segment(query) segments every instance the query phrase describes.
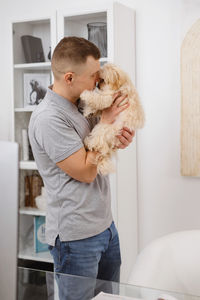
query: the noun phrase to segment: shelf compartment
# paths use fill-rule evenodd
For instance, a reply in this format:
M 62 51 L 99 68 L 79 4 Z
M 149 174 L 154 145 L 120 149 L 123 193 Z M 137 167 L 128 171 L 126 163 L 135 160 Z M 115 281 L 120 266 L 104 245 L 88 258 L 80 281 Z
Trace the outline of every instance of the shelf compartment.
M 31 91 L 31 87 L 29 83 L 28 85 L 26 80 L 25 82 L 24 75 L 27 74 L 31 74 L 29 75 L 31 79 L 37 79 L 41 74 L 42 76 L 46 75 L 50 76 L 50 85 L 52 82 L 52 74 L 51 69 L 49 66 L 48 68 L 43 65 L 39 66 L 41 67 L 32 68 L 26 67 L 28 68 L 14 68 L 14 105 L 15 109 L 19 109 L 23 108 L 28 109 L 27 104 L 27 99 L 24 99 L 26 94 L 26 93 Z M 42 84 L 47 90 L 49 83 L 46 85 L 44 85 L 42 80 Z M 24 86 L 25 83 L 25 88 Z
M 48 262 L 53 262 L 53 259 L 49 251 L 42 252 L 36 253 L 34 247 L 34 216 L 32 215 L 24 214 L 26 215 L 20 214 L 19 217 L 19 243 L 18 258 L 22 259 L 39 261 Z
M 100 11 L 102 12 L 89 13 L 74 15 L 73 16 L 69 15 L 68 16 L 64 16 L 64 36 L 75 36 L 82 37 L 86 39 L 88 39 L 88 32 L 87 25 L 88 23 L 97 22 L 102 22 L 107 23 L 107 12 L 105 11 Z
M 20 251 L 18 254 L 18 258 L 22 259 L 38 261 L 53 263 L 53 259 L 51 255 L 48 251 L 46 252 L 35 253 L 34 251 L 34 247 L 32 246 L 30 246 L 26 248 L 21 250 Z
M 25 62 L 25 58 L 21 40 L 21 36 L 25 35 L 29 35 L 41 38 L 42 42 L 42 45 L 44 53 L 45 61 L 49 62 L 48 55 L 51 46 L 50 27 L 50 19 L 46 19 L 42 20 L 39 20 L 20 22 L 13 23 L 13 44 L 14 60 L 14 64 L 24 64 Z

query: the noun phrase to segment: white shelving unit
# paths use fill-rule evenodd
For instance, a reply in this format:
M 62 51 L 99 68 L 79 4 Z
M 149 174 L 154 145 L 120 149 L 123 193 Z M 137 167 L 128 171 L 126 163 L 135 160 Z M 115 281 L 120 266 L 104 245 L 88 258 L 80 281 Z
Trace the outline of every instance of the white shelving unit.
M 135 83 L 135 14 L 133 10 L 128 7 L 116 2 L 101 1 L 93 7 L 87 4 L 82 8 L 72 9 L 67 2 L 64 8 L 56 11 L 54 16 L 37 18 L 29 20 L 24 20 L 13 22 L 13 139 L 22 145 L 21 130 L 28 127 L 31 114 L 34 109 L 24 107 L 23 102 L 23 77 L 24 73 L 38 73 L 51 74 L 51 65 L 49 61 L 34 63 L 26 63 L 24 59 L 23 51 L 20 39 L 23 34 L 35 35 L 41 38 L 44 43 L 44 51 L 46 59 L 50 45 L 52 51 L 57 43 L 65 36 L 76 36 L 88 38 L 87 24 L 93 22 L 105 22 L 107 25 L 107 56 L 100 59 L 101 65 L 108 61 L 116 63 L 126 71 Z M 123 262 L 122 269 L 128 274 L 137 254 L 137 201 L 136 138 L 135 142 L 125 150 L 118 152 L 118 158 L 116 161 L 117 173 L 110 175 L 112 204 L 113 215 L 119 231 L 121 243 L 122 257 Z M 34 215 L 41 215 L 44 213 L 35 210 L 24 208 L 23 180 L 26 173 L 37 169 L 36 164 L 32 161 L 23 161 L 21 150 L 20 153 L 20 182 L 21 184 L 19 217 L 21 222 L 19 236 L 28 223 L 31 224 Z M 19 258 L 31 259 L 35 256 L 35 260 L 46 261 L 46 257 L 35 255 L 32 248 L 28 249 L 21 248 Z M 129 169 L 129 177 L 125 178 L 122 174 L 126 174 L 126 169 Z
M 49 74 L 52 78 L 51 69 L 51 63 L 48 58 L 48 54 L 51 46 L 51 54 L 56 44 L 56 12 L 51 16 L 46 16 L 33 18 L 29 20 L 12 21 L 12 31 L 13 37 L 12 41 L 13 51 L 13 117 L 13 140 L 19 143 L 20 153 L 20 160 L 19 165 L 20 175 L 19 182 L 20 186 L 19 197 L 19 228 L 18 239 L 19 243 L 18 258 L 26 260 L 31 260 L 43 262 L 53 263 L 53 261 L 49 251 L 37 253 L 35 253 L 34 246 L 34 238 L 33 225 L 35 216 L 45 216 L 46 213 L 36 208 L 28 207 L 24 207 L 25 203 L 24 182 L 25 176 L 37 171 L 37 167 L 35 161 L 30 160 L 26 161 L 23 160 L 22 145 L 22 129 L 28 129 L 28 126 L 31 114 L 36 107 L 36 105 L 30 106 L 24 106 L 24 74 Z M 41 38 L 45 61 L 40 62 L 28 63 L 26 62 L 21 40 L 21 35 L 29 35 Z
M 76 35 L 87 39 L 87 24 L 91 22 L 107 22 L 107 57 L 101 58 L 104 62 L 112 62 L 118 65 L 128 73 L 135 84 L 135 12 L 130 8 L 117 2 L 112 3 L 108 2 L 95 3 L 95 7 L 89 7 L 73 9 L 68 8 L 58 11 L 57 15 L 58 33 L 58 40 L 67 35 Z M 136 137 L 133 142 L 126 150 L 118 151 L 116 163 L 118 171 L 110 176 L 111 188 L 112 206 L 113 216 L 119 232 L 121 244 L 122 259 L 121 280 L 127 280 L 133 264 L 138 253 L 137 218 L 137 183 L 136 142 Z M 125 178 L 123 174 L 127 174 L 126 170 L 129 170 L 129 176 Z

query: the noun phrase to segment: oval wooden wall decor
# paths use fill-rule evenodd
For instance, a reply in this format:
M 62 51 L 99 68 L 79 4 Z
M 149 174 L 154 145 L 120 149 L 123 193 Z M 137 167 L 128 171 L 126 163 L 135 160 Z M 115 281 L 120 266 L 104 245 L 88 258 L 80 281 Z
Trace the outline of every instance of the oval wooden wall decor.
M 181 175 L 188 176 L 193 176 L 200 177 L 200 19 L 198 19 L 188 32 L 185 37 L 182 44 L 181 49 Z

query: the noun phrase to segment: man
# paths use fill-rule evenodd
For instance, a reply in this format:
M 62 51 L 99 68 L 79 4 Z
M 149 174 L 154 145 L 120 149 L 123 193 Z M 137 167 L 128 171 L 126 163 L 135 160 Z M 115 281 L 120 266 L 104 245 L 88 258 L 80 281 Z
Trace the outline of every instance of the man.
M 89 41 L 79 37 L 68 37 L 61 40 L 55 48 L 52 58 L 52 69 L 54 76 L 54 83 L 48 90 L 44 99 L 32 114 L 29 126 L 29 136 L 36 163 L 43 180 L 48 196 L 48 201 L 46 221 L 46 240 L 49 245 L 49 249 L 53 257 L 56 272 L 114 281 L 119 281 L 120 267 L 121 261 L 118 234 L 113 221 L 111 210 L 109 181 L 108 177 L 97 174 L 97 166 L 93 163 L 97 153 L 88 151 L 84 147 L 83 141 L 97 122 L 94 118 L 86 119 L 81 112 L 81 105 L 79 98 L 82 91 L 94 89 L 98 80 L 98 74 L 100 67 L 99 59 L 100 55 L 99 49 Z M 73 290 L 69 291 L 69 279 L 65 276 L 57 275 L 60 299 L 90 299 L 93 295 L 94 285 L 93 281 L 86 285 L 80 285 Z M 129 104 L 118 105 L 125 99 L 126 95 L 115 94 L 113 106 L 104 110 L 101 117 L 100 122 L 107 123 L 112 123 L 120 112 L 127 108 Z M 126 148 L 132 140 L 134 133 L 124 128 L 119 138 L 121 142 L 120 148 Z

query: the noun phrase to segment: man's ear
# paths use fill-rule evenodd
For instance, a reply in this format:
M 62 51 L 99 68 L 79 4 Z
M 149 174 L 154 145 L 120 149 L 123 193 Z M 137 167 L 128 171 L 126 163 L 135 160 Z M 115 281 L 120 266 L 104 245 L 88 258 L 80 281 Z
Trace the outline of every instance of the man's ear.
M 73 72 L 67 72 L 66 74 L 65 72 L 64 78 L 66 82 L 66 83 L 70 85 L 71 84 L 73 80 L 74 74 Z

